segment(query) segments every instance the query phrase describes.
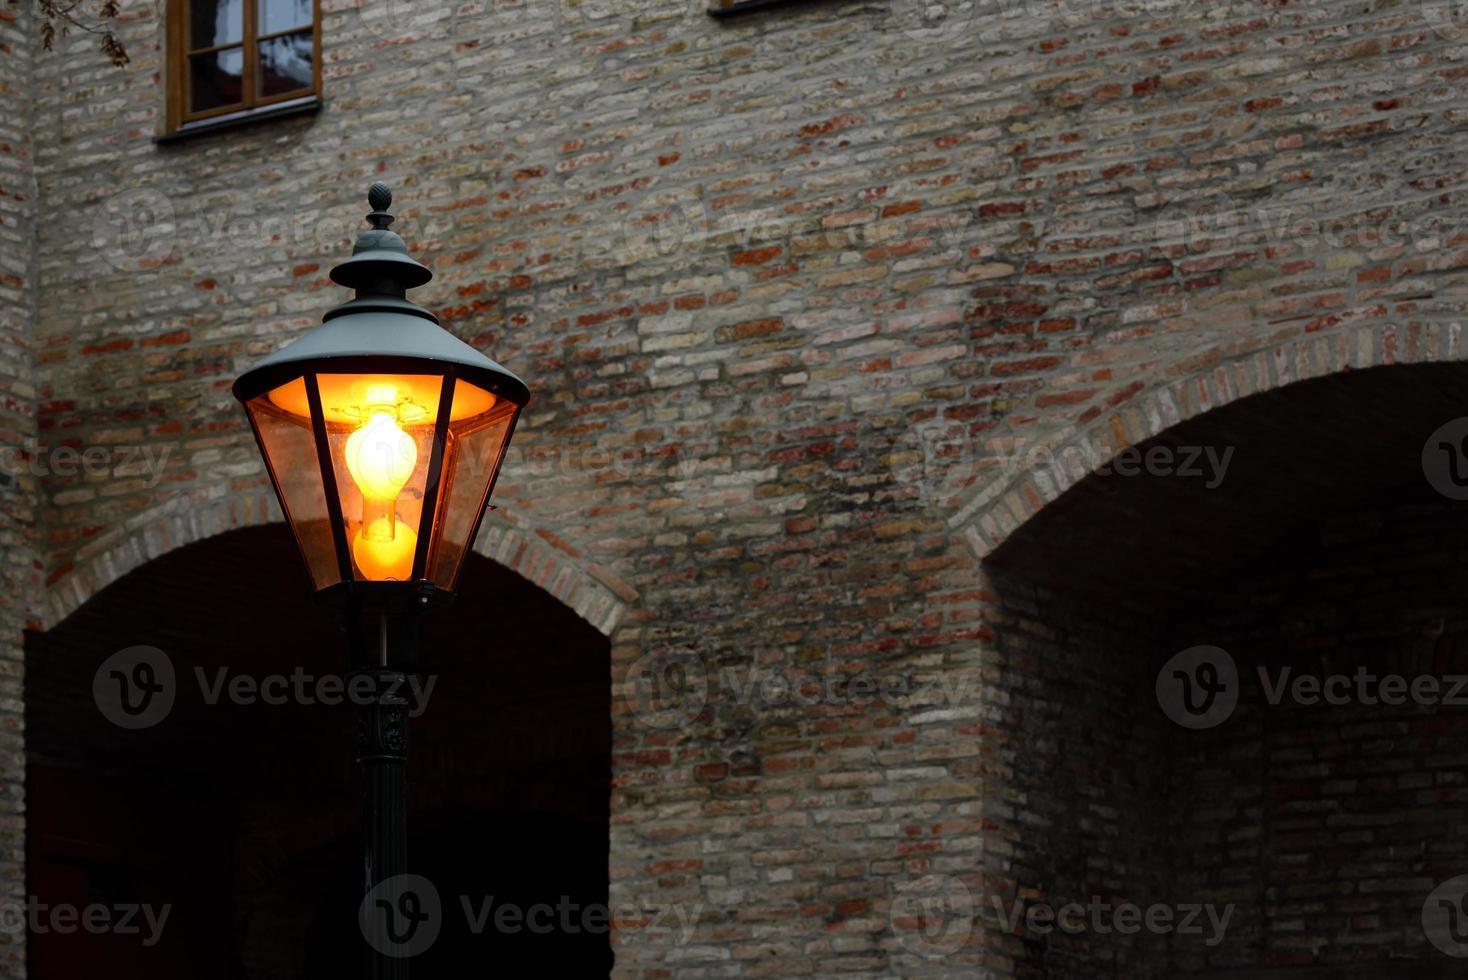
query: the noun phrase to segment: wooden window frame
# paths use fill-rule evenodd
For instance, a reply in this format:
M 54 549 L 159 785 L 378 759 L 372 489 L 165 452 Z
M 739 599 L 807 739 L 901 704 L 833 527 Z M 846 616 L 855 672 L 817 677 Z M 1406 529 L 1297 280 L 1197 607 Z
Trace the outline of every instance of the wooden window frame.
M 256 97 L 259 69 L 259 42 L 305 32 L 305 28 L 295 28 L 258 36 L 259 6 L 265 0 L 242 0 L 243 33 L 242 41 L 191 51 L 189 26 L 190 0 L 168 0 L 166 29 L 167 67 L 168 133 L 181 133 L 195 128 L 211 130 L 236 121 L 246 122 L 262 116 L 274 115 L 288 106 L 310 107 L 319 104 L 322 77 L 320 0 L 311 0 L 312 82 L 310 86 L 271 96 Z M 189 61 L 191 55 L 238 46 L 242 49 L 243 71 L 241 78 L 242 99 L 240 103 L 194 112 L 189 109 L 190 88 Z

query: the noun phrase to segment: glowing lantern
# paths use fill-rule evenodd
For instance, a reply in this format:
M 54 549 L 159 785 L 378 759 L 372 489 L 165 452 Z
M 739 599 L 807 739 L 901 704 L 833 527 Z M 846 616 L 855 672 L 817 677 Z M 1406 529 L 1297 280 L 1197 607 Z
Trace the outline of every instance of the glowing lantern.
M 233 392 L 246 408 L 277 493 L 317 590 L 362 595 L 409 590 L 425 599 L 453 593 L 463 559 L 472 544 L 528 389 L 518 377 L 439 327 L 436 316 L 406 299 L 406 291 L 431 280 L 431 272 L 408 255 L 403 240 L 389 229 L 391 193 L 380 181 L 369 192 L 371 230 L 362 232 L 351 258 L 331 270 L 333 281 L 356 290 L 356 298 L 326 313 L 323 324 L 257 365 L 238 379 Z

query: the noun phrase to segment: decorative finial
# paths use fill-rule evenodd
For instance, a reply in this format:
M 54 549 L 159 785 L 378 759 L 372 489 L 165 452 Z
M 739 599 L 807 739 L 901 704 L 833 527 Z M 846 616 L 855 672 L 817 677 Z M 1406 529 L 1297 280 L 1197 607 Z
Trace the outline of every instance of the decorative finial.
M 395 218 L 386 211 L 392 204 L 392 193 L 390 188 L 384 181 L 376 181 L 371 185 L 368 195 L 368 201 L 373 210 L 367 217 L 374 229 L 381 230 L 388 228 Z
M 392 204 L 392 193 L 390 188 L 384 181 L 376 181 L 370 187 L 368 197 L 369 204 L 375 211 L 386 211 Z

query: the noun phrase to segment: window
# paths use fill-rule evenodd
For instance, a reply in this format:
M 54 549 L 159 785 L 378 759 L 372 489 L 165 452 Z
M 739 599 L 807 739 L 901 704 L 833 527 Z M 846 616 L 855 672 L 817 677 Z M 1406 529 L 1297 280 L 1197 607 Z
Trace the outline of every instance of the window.
M 320 87 L 319 0 L 170 0 L 169 21 L 169 130 L 177 131 L 253 117 L 268 111 L 315 103 Z

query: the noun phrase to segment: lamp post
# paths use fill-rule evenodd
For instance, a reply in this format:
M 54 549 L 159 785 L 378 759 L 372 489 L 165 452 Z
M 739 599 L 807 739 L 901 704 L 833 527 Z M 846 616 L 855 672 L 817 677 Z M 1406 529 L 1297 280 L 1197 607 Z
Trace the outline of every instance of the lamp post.
M 283 512 L 295 536 L 315 591 L 342 610 L 354 663 L 349 686 L 360 705 L 357 758 L 364 776 L 364 895 L 405 871 L 407 704 L 400 694 L 414 662 L 419 612 L 451 600 L 466 553 L 472 545 L 519 414 L 530 397 L 524 381 L 440 328 L 434 314 L 406 299 L 406 290 L 429 282 L 433 273 L 408 255 L 403 239 L 390 230 L 391 190 L 379 181 L 368 192 L 370 229 L 360 234 L 351 257 L 331 270 L 332 281 L 355 290 L 355 297 L 324 314 L 323 324 L 254 366 L 235 381 L 233 392 L 246 411 Z M 368 975 L 376 980 L 407 977 L 407 960 L 386 953 L 400 938 L 368 933 Z

